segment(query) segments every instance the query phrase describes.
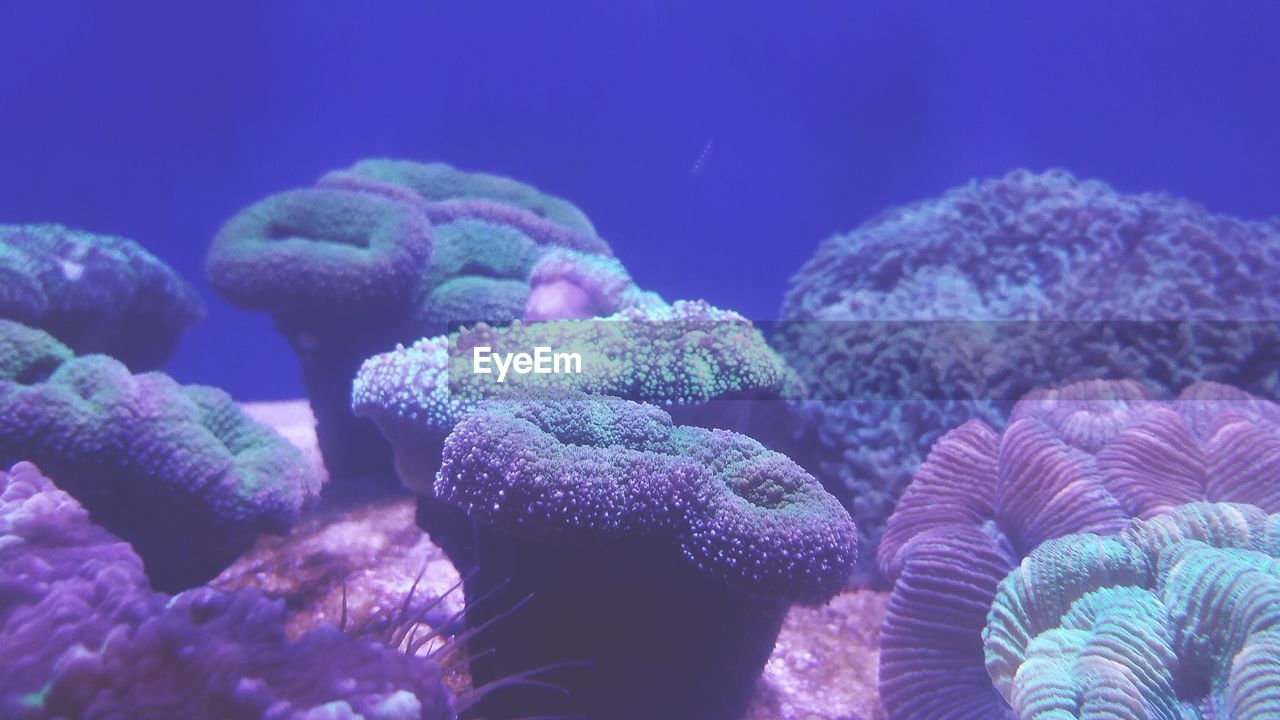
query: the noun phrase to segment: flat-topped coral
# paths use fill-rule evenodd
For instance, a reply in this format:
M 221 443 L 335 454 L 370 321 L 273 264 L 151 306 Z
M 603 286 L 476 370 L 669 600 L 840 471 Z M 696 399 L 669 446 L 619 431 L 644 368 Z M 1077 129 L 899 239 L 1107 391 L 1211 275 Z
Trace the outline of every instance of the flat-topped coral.
M 189 587 L 213 576 L 262 532 L 284 532 L 319 493 L 319 482 L 299 451 L 275 432 L 247 417 L 225 392 L 204 386 L 182 386 L 161 373 L 131 374 L 123 364 L 102 354 L 75 358 L 56 351 L 49 355 L 32 354 L 28 367 L 11 366 L 0 380 L 0 465 L 32 459 L 91 511 L 96 521 L 131 542 L 145 561 L 155 587 L 169 590 Z M 40 331 L 11 323 L 6 329 L 19 348 L 55 342 Z
M 516 324 L 499 328 L 483 325 L 432 338 L 373 357 L 364 363 L 352 387 L 355 413 L 372 418 L 397 449 L 397 464 L 402 480 L 419 493 L 429 493 L 437 459 L 429 457 L 413 463 L 426 436 L 443 437 L 463 415 L 484 400 L 519 389 L 562 389 L 614 396 L 663 406 L 686 420 L 713 402 L 757 397 L 778 398 L 787 393 L 796 381 L 792 372 L 769 347 L 760 332 L 742 316 L 699 301 L 679 301 L 669 306 L 627 310 L 599 320 Z M 580 355 L 580 372 L 510 373 L 500 380 L 497 372 L 477 373 L 473 368 L 477 347 L 496 355 L 530 351 L 538 346 Z
M 539 257 L 554 248 L 587 255 L 609 256 L 610 250 L 581 213 L 569 203 L 507 178 L 462 172 L 445 165 L 371 159 L 321 177 L 314 188 L 282 193 L 257 203 L 231 218 L 216 236 L 206 264 L 215 291 L 241 307 L 270 312 L 301 360 L 304 382 L 316 416 L 320 443 L 330 475 L 340 481 L 390 477 L 389 449 L 368 422 L 359 420 L 350 413 L 350 382 L 364 358 L 422 337 L 447 332 L 455 322 L 507 324 L 524 316 L 530 297 L 530 274 Z
M 204 307 L 193 287 L 166 265 L 135 242 L 118 236 L 94 234 L 53 224 L 0 225 L 0 316 L 44 329 L 78 353 L 106 353 L 122 361 L 134 371 L 157 369 L 167 361 L 183 333 L 204 317 Z
M 1280 354 L 1280 222 L 1251 222 L 1211 214 L 1193 203 L 1158 194 L 1122 195 L 1101 182 L 1078 180 L 1062 170 L 1036 174 L 1019 170 L 1004 177 L 956 188 L 935 199 L 887 211 L 852 232 L 826 240 L 792 280 L 773 341 L 822 404 L 811 468 L 853 510 L 859 525 L 874 536 L 925 453 L 943 431 L 974 417 L 999 425 L 1012 402 L 1033 388 L 1099 377 L 1135 378 L 1169 394 L 1196 380 L 1216 380 L 1275 397 Z
M 472 640 L 472 674 L 481 683 L 566 662 L 585 662 L 586 667 L 557 670 L 543 678 L 568 690 L 567 698 L 524 691 L 496 691 L 482 703 L 486 717 L 507 718 L 553 713 L 584 713 L 589 717 L 717 720 L 742 716 L 754 681 L 769 654 L 788 604 L 825 602 L 841 588 L 856 559 L 856 533 L 846 511 L 802 468 L 745 437 L 731 432 L 673 425 L 670 416 L 658 408 L 615 398 L 574 393 L 539 393 L 485 403 L 461 420 L 447 440 L 434 494 L 466 512 L 476 533 L 476 570 L 466 577 L 467 625 L 487 628 Z
M 396 342 L 412 314 L 420 282 L 431 257 L 432 233 L 419 203 L 369 193 L 332 189 L 307 189 L 281 193 L 254 204 L 229 220 L 217 234 L 207 256 L 208 279 L 215 291 L 240 307 L 269 312 L 300 359 L 303 379 L 316 417 L 319 440 L 331 478 L 346 478 L 389 463 L 388 451 L 372 428 L 350 416 L 348 401 L 350 380 L 363 358 Z
M 981 421 L 970 421 L 940 439 L 910 484 L 886 527 L 877 558 L 883 573 L 895 582 L 883 630 L 880 675 L 882 696 L 891 718 L 997 718 L 1009 713 L 982 670 L 981 631 L 999 581 L 1036 547 L 1052 538 L 1076 532 L 1116 533 L 1135 515 L 1151 517 L 1193 500 L 1253 502 L 1280 513 L 1275 487 L 1280 481 L 1280 468 L 1266 451 L 1280 433 L 1279 408 L 1234 389 L 1209 383 L 1192 384 L 1173 402 L 1155 400 L 1152 392 L 1133 382 L 1092 381 L 1029 394 L 1014 409 L 1003 435 Z
M 986 666 L 993 683 L 1020 720 L 1114 717 L 1154 720 L 1204 717 L 1258 720 L 1280 716 L 1280 558 L 1280 518 L 1248 505 L 1195 503 L 1182 506 L 1159 518 L 1136 522 L 1115 538 L 1080 533 L 1045 542 L 1000 584 L 984 635 Z
M 315 630 L 290 643 L 284 635 L 283 604 L 267 602 L 254 590 L 220 593 L 202 587 L 171 598 L 149 590 L 140 560 L 128 545 L 89 521 L 88 513 L 30 464 L 20 463 L 7 473 L 0 472 L 0 572 L 9 591 L 0 594 L 0 648 L 7 660 L 0 672 L 0 709 L 5 717 L 20 720 L 55 717 L 204 718 L 340 718 L 378 720 L 446 720 L 454 717 L 452 702 L 432 661 L 348 636 L 332 627 Z

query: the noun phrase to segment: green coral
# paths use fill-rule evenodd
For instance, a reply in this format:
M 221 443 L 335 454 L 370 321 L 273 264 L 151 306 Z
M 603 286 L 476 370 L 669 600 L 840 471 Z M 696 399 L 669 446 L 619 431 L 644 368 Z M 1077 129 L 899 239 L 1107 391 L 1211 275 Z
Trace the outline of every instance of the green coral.
M 984 635 L 987 669 L 996 688 L 1023 720 L 1065 720 L 1069 718 L 1206 719 L 1260 720 L 1280 715 L 1280 710 L 1280 576 L 1280 518 L 1248 505 L 1193 503 L 1148 521 L 1137 521 L 1116 538 L 1086 534 L 1072 535 L 1045 542 L 1001 583 Z

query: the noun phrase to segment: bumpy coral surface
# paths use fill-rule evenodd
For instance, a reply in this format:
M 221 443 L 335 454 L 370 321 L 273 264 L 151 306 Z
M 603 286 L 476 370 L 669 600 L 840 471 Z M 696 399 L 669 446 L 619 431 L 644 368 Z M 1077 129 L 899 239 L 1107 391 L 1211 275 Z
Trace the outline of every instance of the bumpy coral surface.
M 1210 383 L 1191 385 L 1173 402 L 1155 400 L 1149 390 L 1134 382 L 1093 381 L 1027 395 L 1014 409 L 1003 435 L 981 421 L 971 421 L 944 436 L 929 454 L 888 523 L 878 554 L 880 568 L 895 583 L 884 627 L 880 674 L 882 696 L 892 718 L 995 718 L 1009 713 L 982 670 L 981 632 L 999 581 L 1025 556 L 1046 540 L 1075 532 L 1116 533 L 1134 516 L 1151 517 L 1193 500 L 1249 502 L 1280 512 L 1280 468 L 1267 450 L 1280 434 L 1276 406 L 1231 388 Z
M 406 342 L 448 331 L 451 323 L 483 321 L 500 325 L 522 318 L 530 301 L 532 269 L 542 255 L 557 249 L 581 258 L 610 256 L 609 248 L 575 206 L 510 179 L 458 171 L 446 165 L 370 159 L 322 177 L 313 188 L 281 193 L 247 208 L 227 222 L 211 246 L 206 267 L 214 289 L 237 305 L 270 312 L 302 362 L 303 378 L 317 418 L 320 443 L 330 475 L 341 480 L 389 475 L 390 454 L 369 423 L 356 420 L 349 411 L 350 382 L 363 359 Z M 599 272 L 578 274 L 567 299 L 549 290 L 541 292 L 542 318 L 581 313 L 580 294 L 605 296 Z M 609 288 L 611 304 L 592 308 L 609 312 L 650 297 L 629 286 L 630 278 L 615 269 L 608 282 L 629 287 Z
M 557 668 L 547 679 L 567 689 L 567 696 L 542 697 L 515 689 L 483 700 L 481 713 L 496 718 L 573 714 L 621 720 L 662 717 L 684 720 L 732 720 L 746 711 L 752 687 L 773 646 L 788 604 L 825 602 L 841 588 L 856 559 L 856 533 L 847 513 L 813 478 L 788 459 L 735 432 L 672 425 L 670 416 L 659 408 L 605 396 L 539 393 L 522 398 L 488 401 L 464 418 L 449 436 L 434 492 L 439 501 L 462 508 L 472 527 L 474 570 L 466 574 L 467 625 L 486 629 L 471 642 L 473 678 L 482 683 L 541 668 Z
M 35 461 L 94 514 L 94 519 L 131 542 L 146 561 L 153 581 L 162 590 L 187 587 L 212 577 L 260 532 L 279 532 L 288 528 L 319 492 L 319 482 L 298 450 L 269 428 L 252 421 L 220 389 L 181 385 L 161 373 L 132 374 L 119 362 L 102 354 L 64 359 L 58 366 L 33 355 L 36 365 L 11 368 L 14 372 L 0 379 L 0 465 L 26 459 Z M 12 335 L 29 338 L 20 347 L 54 342 L 38 330 L 9 325 Z
M 1132 718 L 1136 720 L 1178 720 L 1184 718 L 1226 718 L 1246 720 L 1280 717 L 1280 554 L 1280 518 L 1248 505 L 1193 503 L 1151 520 L 1136 522 L 1117 537 L 1077 534 L 1045 542 L 1000 584 L 984 636 L 987 668 L 994 684 L 1021 720 L 1084 718 Z
M 322 627 L 290 643 L 283 630 L 284 604 L 266 601 L 255 589 L 224 593 L 202 587 L 179 594 L 156 613 L 133 626 L 113 634 L 100 650 L 73 650 L 64 657 L 45 703 L 51 711 L 71 717 L 273 718 L 307 720 L 447 720 L 453 717 L 450 698 L 440 681 L 440 670 L 430 661 L 367 641 L 352 639 L 333 626 Z
M 29 463 L 19 463 L 7 472 L 0 471 L 0 654 L 5 658 L 0 668 L 0 717 L 23 719 L 48 716 L 43 707 L 48 684 L 62 655 L 72 646 L 99 647 L 115 627 L 141 618 L 156 609 L 141 563 L 128 544 L 90 522 L 87 512 Z
M 746 592 L 798 602 L 824 602 L 840 588 L 856 554 L 853 524 L 837 502 L 797 465 L 748 438 L 731 432 L 672 425 L 670 416 L 658 408 L 614 398 L 573 394 L 569 395 L 533 395 L 518 401 L 491 401 L 462 419 L 446 442 L 443 464 L 434 488 L 436 497 L 463 508 L 473 518 L 504 531 L 557 543 L 670 540 L 688 562 Z
M 44 329 L 78 353 L 103 353 L 115 356 L 135 371 L 159 368 L 168 360 L 182 334 L 204 317 L 204 307 L 194 289 L 163 262 L 132 241 L 121 237 L 95 234 L 51 224 L 37 225 L 0 225 L 0 316 Z
M 1280 223 L 1255 223 L 1210 214 L 1192 203 L 1157 194 L 1123 195 L 1099 182 L 1079 180 L 1060 170 L 1040 174 L 1018 171 L 1004 177 L 953 189 L 938 199 L 890 210 L 850 233 L 828 239 L 794 278 L 783 305 L 776 344 L 823 405 L 811 469 L 853 510 L 859 525 L 874 535 L 926 451 L 942 432 L 974 416 L 998 424 L 1013 400 L 1035 387 L 1099 377 L 1133 377 L 1172 393 L 1195 380 L 1218 380 L 1270 395 L 1275 393 L 1277 325 L 1247 321 L 1280 317 Z
M 84 717 L 174 718 L 338 718 L 378 720 L 445 720 L 453 717 L 450 698 L 440 683 L 439 669 L 428 660 L 346 636 L 333 627 L 318 629 L 291 643 L 285 638 L 282 604 L 265 601 L 255 590 L 222 593 L 201 587 L 169 599 L 150 590 L 140 562 L 129 546 L 93 523 L 82 507 L 27 462 L 0 474 L 0 567 L 7 591 L 0 594 L 0 648 L 8 660 L 0 671 L 0 708 L 6 718 Z
M 559 319 L 577 319 L 608 316 L 625 309 L 657 310 L 665 303 L 654 293 L 639 290 L 620 262 L 616 258 L 563 249 L 554 249 L 543 254 L 531 270 L 529 281 L 530 291 L 523 318 L 527 321 L 539 321 Z
M 402 480 L 421 493 L 429 495 L 436 459 L 428 456 L 415 463 L 412 450 L 422 445 L 423 436 L 445 434 L 463 415 L 485 399 L 522 389 L 566 389 L 619 397 L 675 409 L 700 407 L 719 399 L 757 396 L 777 399 L 796 383 L 793 373 L 768 346 L 757 329 L 739 315 L 698 301 L 682 301 L 646 310 L 629 310 L 595 321 L 561 321 L 529 324 L 517 323 L 501 329 L 485 325 L 431 338 L 371 358 L 363 364 L 352 389 L 355 413 L 372 418 L 397 448 L 397 464 Z M 497 372 L 473 373 L 476 349 L 488 347 L 492 353 L 528 352 L 539 346 L 581 355 L 580 372 L 509 374 L 499 383 Z

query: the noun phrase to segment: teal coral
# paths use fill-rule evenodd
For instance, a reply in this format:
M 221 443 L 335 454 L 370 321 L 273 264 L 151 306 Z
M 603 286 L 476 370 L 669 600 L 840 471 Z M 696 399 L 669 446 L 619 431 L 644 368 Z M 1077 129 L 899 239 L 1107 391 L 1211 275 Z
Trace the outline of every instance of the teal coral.
M 1280 601 L 1280 518 L 1248 505 L 1192 503 L 1149 521 L 1136 521 L 1116 538 L 1087 534 L 1071 535 L 1045 542 L 1000 584 L 984 635 L 986 666 L 996 688 L 1022 720 L 1054 720 L 1072 718 L 1120 718 L 1145 719 L 1227 718 L 1249 720 L 1276 717 L 1280 709 Z
M 52 352 L 27 354 L 28 366 L 9 365 L 0 381 L 0 464 L 29 460 L 37 463 L 94 514 L 95 520 L 133 543 L 146 562 L 154 583 L 165 590 L 188 587 L 211 577 L 262 532 L 284 532 L 319 493 L 319 481 L 299 451 L 271 429 L 252 421 L 225 392 L 209 387 L 181 385 L 162 373 L 131 374 L 120 362 L 104 355 L 65 357 L 43 332 L 11 323 L 6 333 L 16 347 L 52 347 Z
M 447 432 L 463 415 L 484 400 L 515 389 L 568 389 L 647 402 L 673 409 L 699 405 L 742 392 L 777 397 L 790 391 L 796 381 L 790 370 L 768 346 L 759 331 L 738 314 L 698 301 L 679 301 L 670 306 L 627 310 L 600 320 L 514 324 L 503 329 L 482 325 L 446 336 L 436 336 L 371 358 L 364 363 L 353 385 L 353 406 L 357 414 L 372 418 L 397 447 L 414 442 L 425 431 Z M 494 353 L 527 352 L 538 345 L 581 354 L 581 374 L 511 374 L 500 384 L 496 374 L 472 373 L 473 352 L 476 347 L 490 347 Z M 426 477 L 412 479 L 401 474 L 405 482 L 430 482 Z
M 194 288 L 164 263 L 135 242 L 122 237 L 84 232 L 53 224 L 0 225 L 0 317 L 39 327 L 80 353 L 106 353 L 118 358 L 135 371 L 158 368 L 168 360 L 182 334 L 204 317 L 204 308 Z

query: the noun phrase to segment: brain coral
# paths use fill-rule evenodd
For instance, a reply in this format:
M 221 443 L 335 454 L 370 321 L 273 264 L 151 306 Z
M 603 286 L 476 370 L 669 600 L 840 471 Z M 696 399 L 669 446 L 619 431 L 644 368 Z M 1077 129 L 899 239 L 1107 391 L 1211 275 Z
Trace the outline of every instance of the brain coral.
M 1280 519 L 1248 505 L 1194 503 L 1151 520 L 1135 522 L 1116 538 L 1078 533 L 1044 543 L 1000 584 L 984 636 L 987 669 L 995 686 L 1021 720 L 1084 718 L 1130 718 L 1137 720 L 1200 718 L 1262 719 L 1280 716 Z
M 364 358 L 417 338 L 446 332 L 453 321 L 508 323 L 524 316 L 530 297 L 530 274 L 539 257 L 556 248 L 587 256 L 611 254 L 584 216 L 570 204 L 507 178 L 460 172 L 446 165 L 369 159 L 321 178 L 313 188 L 277 194 L 238 213 L 217 234 L 206 263 L 211 284 L 218 293 L 244 308 L 269 311 L 301 360 L 304 381 L 317 419 L 317 430 L 329 475 L 341 479 L 390 476 L 390 453 L 374 429 L 350 413 L 350 383 Z M 621 300 L 641 296 L 635 290 Z
M 299 451 L 272 430 L 249 419 L 225 393 L 210 387 L 182 386 L 161 373 L 132 374 L 119 362 L 102 354 L 72 358 L 43 332 L 12 323 L 0 327 L 15 348 L 56 347 L 51 352 L 27 354 L 29 366 L 6 363 L 6 375 L 0 378 L 0 465 L 24 459 L 35 461 L 91 512 L 95 520 L 130 541 L 145 560 L 153 583 L 162 590 L 188 587 L 212 577 L 261 532 L 284 532 L 319 492 L 319 482 Z
M 77 352 L 111 354 L 135 371 L 158 368 L 168 360 L 183 332 L 202 319 L 205 311 L 195 290 L 166 265 L 135 242 L 120 237 L 88 233 L 50 224 L 38 225 L 0 225 L 0 316 L 44 329 Z
M 440 683 L 439 670 L 431 661 L 347 637 L 333 628 L 316 630 L 291 643 L 283 636 L 282 605 L 265 601 L 255 590 L 224 594 L 201 588 L 170 599 L 150 591 L 140 561 L 128 545 L 89 521 L 88 513 L 31 465 L 23 462 L 0 476 L 0 568 L 6 592 L 0 592 L 0 650 L 8 661 L 0 671 L 0 710 L 6 718 L 88 717 L 171 718 L 341 718 L 379 720 L 445 720 L 453 717 L 450 698 Z
M 1274 397 L 1278 389 L 1280 328 L 1273 322 L 1241 322 L 1280 319 L 1280 222 L 1249 222 L 1211 214 L 1189 202 L 1158 194 L 1124 195 L 1099 182 L 1078 180 L 1062 170 L 1036 174 L 1019 170 L 1001 178 L 956 188 L 937 199 L 890 210 L 848 234 L 829 238 L 792 280 L 773 340 L 822 404 L 810 467 L 853 511 L 859 526 L 874 536 L 925 453 L 943 431 L 975 417 L 999 424 L 1011 403 L 1030 389 L 1098 377 L 1135 378 L 1171 393 L 1196 380 L 1217 380 Z
M 840 589 L 856 558 L 856 533 L 847 513 L 800 466 L 733 432 L 672 425 L 670 416 L 659 408 L 605 396 L 541 393 L 484 403 L 461 421 L 447 439 L 435 496 L 464 510 L 474 526 L 477 567 L 466 579 L 467 624 L 476 628 L 497 621 L 472 641 L 472 674 L 479 683 L 572 661 L 585 662 L 589 669 L 563 669 L 545 677 L 568 691 L 568 697 L 540 697 L 523 691 L 497 692 L 482 701 L 486 718 L 585 712 L 589 717 L 723 719 L 740 717 L 790 603 L 824 603 Z
M 971 421 L 945 435 L 930 452 L 887 524 L 877 556 L 883 574 L 895 581 L 883 629 L 880 678 L 882 696 L 891 718 L 996 718 L 1009 713 L 982 669 L 981 633 L 999 580 L 1042 542 L 1073 532 L 1116 533 L 1134 516 L 1151 517 L 1193 500 L 1250 502 L 1280 512 L 1280 468 L 1267 450 L 1280 434 L 1280 408 L 1231 388 L 1206 382 L 1190 386 L 1173 402 L 1159 401 L 1140 384 L 1124 381 L 1090 381 L 1030 394 L 1015 406 L 1003 435 L 981 421 Z

